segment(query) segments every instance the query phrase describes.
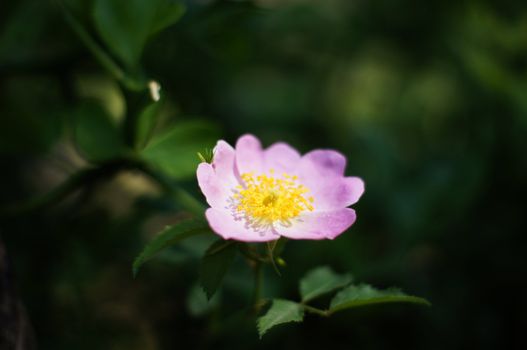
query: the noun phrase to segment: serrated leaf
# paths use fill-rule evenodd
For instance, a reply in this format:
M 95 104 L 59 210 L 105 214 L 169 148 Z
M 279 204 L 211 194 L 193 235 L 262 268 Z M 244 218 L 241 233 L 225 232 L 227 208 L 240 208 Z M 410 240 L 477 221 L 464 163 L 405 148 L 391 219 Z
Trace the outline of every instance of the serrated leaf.
M 308 272 L 300 282 L 300 292 L 302 300 L 304 303 L 323 295 L 344 287 L 352 282 L 352 276 L 349 274 L 338 275 L 327 266 L 322 266 Z
M 176 22 L 184 12 L 184 6 L 179 2 L 167 0 L 96 0 L 94 10 L 94 19 L 96 27 L 100 35 L 107 45 L 110 50 L 129 68 L 136 68 L 146 43 L 151 34 L 159 31 Z
M 274 299 L 271 306 L 265 315 L 261 317 L 257 320 L 257 326 L 260 338 L 262 338 L 265 333 L 272 328 L 278 325 L 291 322 L 302 322 L 304 315 L 304 308 L 300 304 L 288 300 L 278 299 Z
M 220 135 L 218 128 L 214 124 L 204 121 L 195 120 L 180 123 L 175 125 L 164 133 L 154 136 L 149 143 L 141 152 L 142 157 L 156 167 L 170 176 L 179 180 L 194 176 L 197 167 L 200 161 L 196 155 L 197 152 L 205 148 L 213 148 Z
M 235 256 L 237 249 L 237 245 L 235 241 L 218 240 L 211 245 L 206 252 L 202 260 L 200 268 L 200 283 L 204 290 L 209 300 L 211 299 L 220 285 L 227 271 Z
M 386 290 L 379 290 L 367 284 L 362 284 L 357 286 L 352 285 L 339 292 L 332 300 L 330 306 L 330 313 L 333 313 L 342 310 L 360 306 L 384 303 L 402 302 L 409 303 L 415 303 L 425 305 L 430 305 L 430 303 L 425 299 L 418 297 L 407 295 L 400 290 L 395 288 L 391 288 Z
M 187 238 L 200 234 L 209 233 L 210 229 L 206 221 L 202 219 L 189 219 L 167 227 L 162 231 L 149 243 L 135 260 L 133 264 L 133 275 L 136 276 L 139 269 L 143 264 L 162 250 L 179 242 Z
M 126 149 L 122 135 L 117 126 L 113 122 L 108 114 L 97 104 L 92 103 L 82 105 L 74 114 L 74 137 L 76 145 L 82 155 L 91 162 L 99 162 L 111 159 L 123 153 Z

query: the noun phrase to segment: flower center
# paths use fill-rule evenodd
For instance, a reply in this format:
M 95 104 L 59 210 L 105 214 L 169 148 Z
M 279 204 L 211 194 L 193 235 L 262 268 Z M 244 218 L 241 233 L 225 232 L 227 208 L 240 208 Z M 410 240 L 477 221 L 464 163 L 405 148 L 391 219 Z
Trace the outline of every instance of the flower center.
M 274 177 L 274 170 L 270 170 L 270 176 L 263 174 L 255 177 L 252 173 L 245 173 L 241 175 L 246 187 L 238 186 L 237 191 L 233 196 L 235 201 L 234 208 L 237 213 L 243 215 L 246 219 L 250 227 L 257 228 L 267 227 L 271 225 L 275 222 L 279 222 L 286 226 L 291 225 L 291 220 L 306 210 L 312 211 L 314 208 L 312 204 L 314 201 L 313 197 L 304 197 L 309 189 L 299 183 L 297 176 L 291 176 L 285 173 L 280 177 Z

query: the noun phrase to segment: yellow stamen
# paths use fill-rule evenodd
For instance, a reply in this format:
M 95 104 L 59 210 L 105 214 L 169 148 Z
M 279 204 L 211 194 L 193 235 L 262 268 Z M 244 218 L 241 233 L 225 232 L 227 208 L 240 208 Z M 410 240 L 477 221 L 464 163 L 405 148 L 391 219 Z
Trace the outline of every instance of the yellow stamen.
M 235 202 L 234 209 L 245 217 L 249 225 L 254 228 L 261 228 L 272 225 L 275 222 L 279 222 L 284 225 L 288 226 L 292 223 L 290 220 L 298 216 L 305 210 L 313 211 L 313 197 L 304 198 L 304 195 L 310 190 L 297 182 L 297 176 L 291 176 L 284 173 L 281 178 L 274 177 L 274 170 L 269 170 L 270 176 L 262 174 L 255 177 L 253 173 L 245 173 L 240 176 L 246 185 L 242 189 L 238 188 L 236 193 L 232 196 Z

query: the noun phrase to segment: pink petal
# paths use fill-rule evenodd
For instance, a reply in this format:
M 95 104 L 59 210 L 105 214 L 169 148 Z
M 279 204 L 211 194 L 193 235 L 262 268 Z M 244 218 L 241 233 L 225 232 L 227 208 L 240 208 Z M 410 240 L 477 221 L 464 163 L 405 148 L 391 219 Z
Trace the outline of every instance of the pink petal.
M 345 177 L 319 178 L 311 177 L 305 182 L 305 186 L 309 188 L 310 192 L 306 195 L 315 197 L 313 204 L 315 211 L 325 211 L 344 208 L 357 202 L 364 192 L 364 184 L 363 180 L 357 177 Z
M 212 165 L 217 175 L 223 177 L 234 177 L 234 172 L 235 152 L 232 146 L 231 146 L 226 142 L 220 139 L 215 147 L 213 151 L 213 158 Z
M 199 186 L 206 198 L 207 203 L 212 207 L 224 209 L 228 207 L 228 200 L 233 186 L 220 177 L 216 175 L 212 165 L 206 163 L 202 163 L 198 165 L 197 176 Z
M 346 160 L 345 156 L 338 152 L 333 150 L 314 150 L 304 155 L 301 160 L 299 171 L 301 175 L 322 177 L 333 176 L 343 176 L 346 164 Z
M 236 144 L 236 164 L 239 174 L 249 173 L 252 172 L 255 174 L 260 174 L 263 170 L 264 158 L 262 147 L 260 141 L 254 136 L 249 134 L 245 134 L 239 138 Z
M 271 230 L 262 234 L 253 230 L 245 225 L 245 219 L 236 220 L 232 214 L 228 211 L 223 211 L 212 208 L 208 208 L 205 214 L 209 224 L 214 231 L 225 239 L 230 239 L 247 242 L 262 242 L 275 240 L 279 238 L 279 236 Z
M 275 230 L 281 235 L 293 239 L 310 239 L 314 240 L 327 239 L 334 239 L 349 228 L 356 221 L 356 215 L 354 210 L 349 208 L 345 208 L 327 212 L 311 213 L 299 216 L 299 219 L 292 222 L 291 226 L 287 227 L 280 224 L 275 225 Z
M 302 184 L 306 186 L 310 191 L 308 195 L 313 196 L 315 200 L 313 204 L 316 211 L 325 211 L 343 208 L 356 203 L 364 191 L 364 183 L 360 178 L 354 177 L 343 177 L 346 164 L 346 159 L 341 153 L 331 150 L 316 150 L 308 153 L 302 157 L 299 166 L 299 178 Z
M 287 144 L 279 142 L 272 145 L 264 151 L 265 171 L 268 171 L 273 168 L 279 177 L 283 173 L 293 174 L 296 170 L 298 168 L 298 164 L 301 158 L 300 153 Z
M 197 177 L 200 188 L 206 198 L 208 204 L 212 207 L 223 209 L 227 208 L 229 204 L 229 199 L 232 194 L 232 190 L 238 185 L 234 172 L 234 149 L 224 141 L 219 141 L 214 150 L 214 155 L 212 164 L 204 163 L 199 164 L 197 171 Z

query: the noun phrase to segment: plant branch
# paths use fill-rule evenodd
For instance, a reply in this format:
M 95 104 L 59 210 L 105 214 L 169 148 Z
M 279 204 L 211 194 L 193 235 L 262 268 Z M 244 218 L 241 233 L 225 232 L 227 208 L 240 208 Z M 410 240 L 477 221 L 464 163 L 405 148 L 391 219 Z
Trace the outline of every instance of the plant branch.
M 45 194 L 38 196 L 24 202 L 16 203 L 13 205 L 0 209 L 0 216 L 5 217 L 15 216 L 21 214 L 33 211 L 53 204 L 59 202 L 75 191 L 79 189 L 83 186 L 92 183 L 104 175 L 109 175 L 116 171 L 113 167 L 103 167 L 84 169 L 72 175 L 64 182 Z
M 22 202 L 2 208 L 0 208 L 0 217 L 13 217 L 47 207 L 55 204 L 61 201 L 76 191 L 80 189 L 112 176 L 117 173 L 124 170 L 138 170 L 142 172 L 160 185 L 163 190 L 169 193 L 184 207 L 189 211 L 198 216 L 202 216 L 205 210 L 203 204 L 183 189 L 170 181 L 162 175 L 152 170 L 143 161 L 131 157 L 129 158 L 116 159 L 102 164 L 96 167 L 81 170 L 73 174 L 61 184 L 44 194 Z
M 263 283 L 263 270 L 261 262 L 257 261 L 255 261 L 253 267 L 254 276 L 254 280 L 253 303 L 254 311 L 256 314 L 260 311 L 261 305 L 261 299 Z
M 124 72 L 119 66 L 92 37 L 83 26 L 73 15 L 61 1 L 56 1 L 66 21 L 84 44 L 103 67 L 125 86 L 131 90 L 140 90 L 145 89 L 147 85 L 145 81 L 134 79 Z
M 329 317 L 330 315 L 330 314 L 329 310 L 324 310 L 313 307 L 305 304 L 301 304 L 305 311 L 324 317 Z
M 264 263 L 265 264 L 270 262 L 269 259 L 261 256 L 245 244 L 241 244 L 239 247 L 240 251 L 249 261 L 254 262 Z

